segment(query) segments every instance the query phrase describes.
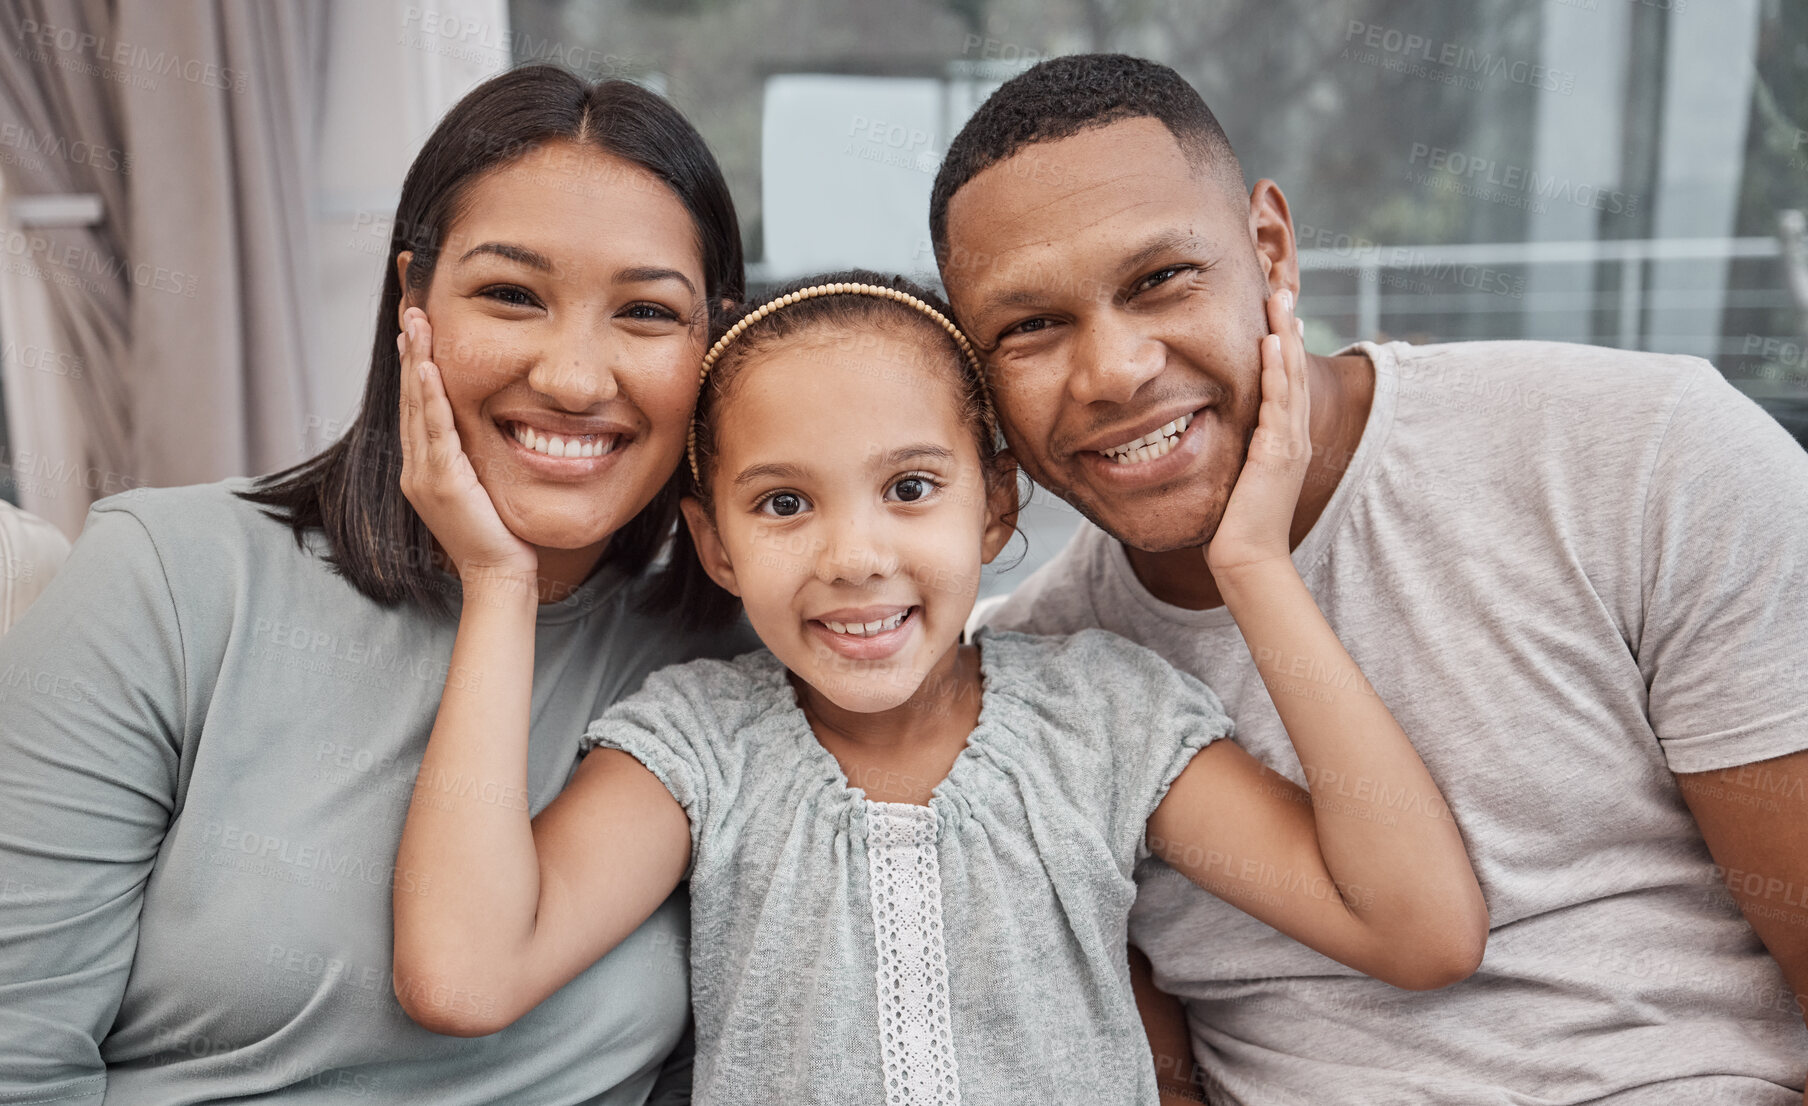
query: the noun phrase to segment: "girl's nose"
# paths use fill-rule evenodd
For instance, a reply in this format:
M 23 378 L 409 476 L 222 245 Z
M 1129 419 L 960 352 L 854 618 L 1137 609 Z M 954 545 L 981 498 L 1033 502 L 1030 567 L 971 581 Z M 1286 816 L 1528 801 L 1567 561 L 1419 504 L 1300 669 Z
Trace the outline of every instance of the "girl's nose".
M 883 540 L 882 528 L 865 524 L 857 517 L 848 517 L 827 529 L 827 537 L 817 560 L 817 578 L 826 583 L 860 585 L 891 574 L 897 567 Z

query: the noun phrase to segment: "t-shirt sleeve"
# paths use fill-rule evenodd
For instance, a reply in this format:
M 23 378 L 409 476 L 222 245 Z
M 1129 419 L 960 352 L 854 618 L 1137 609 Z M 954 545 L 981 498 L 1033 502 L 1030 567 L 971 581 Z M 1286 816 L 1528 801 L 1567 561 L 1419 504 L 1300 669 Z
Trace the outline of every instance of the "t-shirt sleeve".
M 733 793 L 724 790 L 726 766 L 721 723 L 712 701 L 712 690 L 719 695 L 726 661 L 700 660 L 663 669 L 650 675 L 640 690 L 612 705 L 589 726 L 579 745 L 580 756 L 600 747 L 618 749 L 635 758 L 659 779 L 688 815 L 691 837 L 691 865 L 686 872 L 687 879 L 710 835 L 718 795 Z
M 143 892 L 174 809 L 184 717 L 184 644 L 162 562 L 143 523 L 131 512 L 97 506 L 61 571 L 0 644 L 0 935 L 0 1103 L 99 1100 L 108 1086 L 100 1046 L 115 1018 L 133 965 Z
M 1702 361 L 1677 402 L 1656 452 L 1643 513 L 1642 587 L 1644 617 L 1635 652 L 1649 690 L 1648 715 L 1672 771 L 1683 773 L 1712 771 L 1808 749 L 1808 456 L 1777 422 Z
M 1175 780 L 1198 752 L 1217 739 L 1234 735 L 1234 725 L 1214 692 L 1196 678 L 1177 669 L 1153 651 L 1108 631 L 1093 629 L 1074 634 L 1071 662 L 1086 674 L 1085 683 L 1095 701 L 1107 708 L 1105 737 L 1112 752 L 1106 823 L 1114 855 L 1134 865 L 1151 855 L 1146 844 L 1147 823 Z

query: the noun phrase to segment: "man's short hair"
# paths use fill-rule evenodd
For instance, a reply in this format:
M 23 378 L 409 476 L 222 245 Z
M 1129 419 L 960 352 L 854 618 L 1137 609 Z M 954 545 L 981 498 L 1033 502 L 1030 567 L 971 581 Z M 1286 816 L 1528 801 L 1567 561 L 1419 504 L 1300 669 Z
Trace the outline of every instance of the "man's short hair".
M 1193 163 L 1243 187 L 1240 166 L 1222 127 L 1194 88 L 1169 66 L 1122 54 L 1079 54 L 1047 59 L 1003 84 L 981 106 L 952 141 L 935 179 L 930 200 L 930 230 L 938 263 L 947 259 L 946 223 L 948 206 L 956 192 L 982 171 L 1033 144 L 1061 139 L 1125 119 L 1148 117 L 1163 123 Z

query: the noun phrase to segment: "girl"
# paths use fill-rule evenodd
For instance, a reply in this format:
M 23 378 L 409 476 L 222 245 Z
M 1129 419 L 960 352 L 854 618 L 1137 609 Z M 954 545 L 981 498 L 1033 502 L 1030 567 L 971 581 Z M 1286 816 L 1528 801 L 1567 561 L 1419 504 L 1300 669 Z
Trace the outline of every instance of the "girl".
M 428 890 L 396 899 L 396 983 L 412 1017 L 442 1032 L 480 1035 L 510 1024 L 607 951 L 688 876 L 694 898 L 690 958 L 698 1040 L 695 1093 L 699 1103 L 1154 1102 L 1155 1080 L 1123 956 L 1134 865 L 1151 852 L 1259 918 L 1341 962 L 1405 988 L 1441 987 L 1474 971 L 1488 930 L 1485 905 L 1451 820 L 1383 817 L 1379 804 L 1327 794 L 1322 805 L 1224 740 L 1232 728 L 1213 693 L 1147 651 L 1101 631 L 1050 639 L 987 631 L 961 642 L 981 571 L 1013 532 L 1015 469 L 998 453 L 976 356 L 931 293 L 898 279 L 854 271 L 795 285 L 733 323 L 708 354 L 688 456 L 696 493 L 682 504 L 696 552 L 712 579 L 739 597 L 766 651 L 668 668 L 590 726 L 574 783 L 540 815 L 468 799 L 414 805 L 397 864 L 422 875 Z M 1262 353 L 1262 407 L 1248 462 L 1205 559 L 1255 655 L 1275 655 L 1268 683 L 1310 779 L 1370 779 L 1374 795 L 1441 798 L 1389 711 L 1366 687 L 1293 569 L 1286 532 L 1309 452 L 1303 352 L 1289 305 L 1275 300 Z M 530 556 L 497 525 L 461 456 L 425 347 L 413 345 L 408 387 L 422 397 L 409 440 L 417 487 L 442 489 L 416 504 L 469 580 L 454 664 L 483 678 L 446 688 L 423 772 L 508 786 L 519 777 L 531 683 Z M 476 995 L 476 1004 L 441 1005 L 435 994 Z

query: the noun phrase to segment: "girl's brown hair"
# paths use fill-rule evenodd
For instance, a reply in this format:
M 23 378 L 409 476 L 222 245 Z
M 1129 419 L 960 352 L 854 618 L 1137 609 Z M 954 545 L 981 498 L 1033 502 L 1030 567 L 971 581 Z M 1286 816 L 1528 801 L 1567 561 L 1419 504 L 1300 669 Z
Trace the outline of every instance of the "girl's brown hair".
M 985 380 L 953 338 L 934 320 L 909 304 L 872 294 L 848 293 L 817 296 L 784 306 L 760 319 L 723 349 L 702 384 L 694 419 L 696 476 L 684 469 L 690 491 L 708 510 L 711 506 L 710 484 L 717 448 L 716 435 L 719 411 L 732 390 L 739 370 L 750 360 L 780 342 L 822 330 L 839 330 L 862 336 L 889 328 L 904 330 L 943 350 L 960 399 L 960 417 L 972 432 L 986 479 L 996 478 L 1001 444 L 994 426 Z M 764 304 L 819 285 L 854 283 L 893 289 L 916 297 L 950 320 L 953 311 L 937 293 L 906 278 L 859 269 L 808 276 L 789 283 L 718 321 L 712 341 Z M 676 536 L 673 558 L 697 556 L 692 538 L 682 525 Z M 733 598 L 712 583 L 706 590 Z M 886 356 L 882 348 L 874 352 L 881 358 Z

